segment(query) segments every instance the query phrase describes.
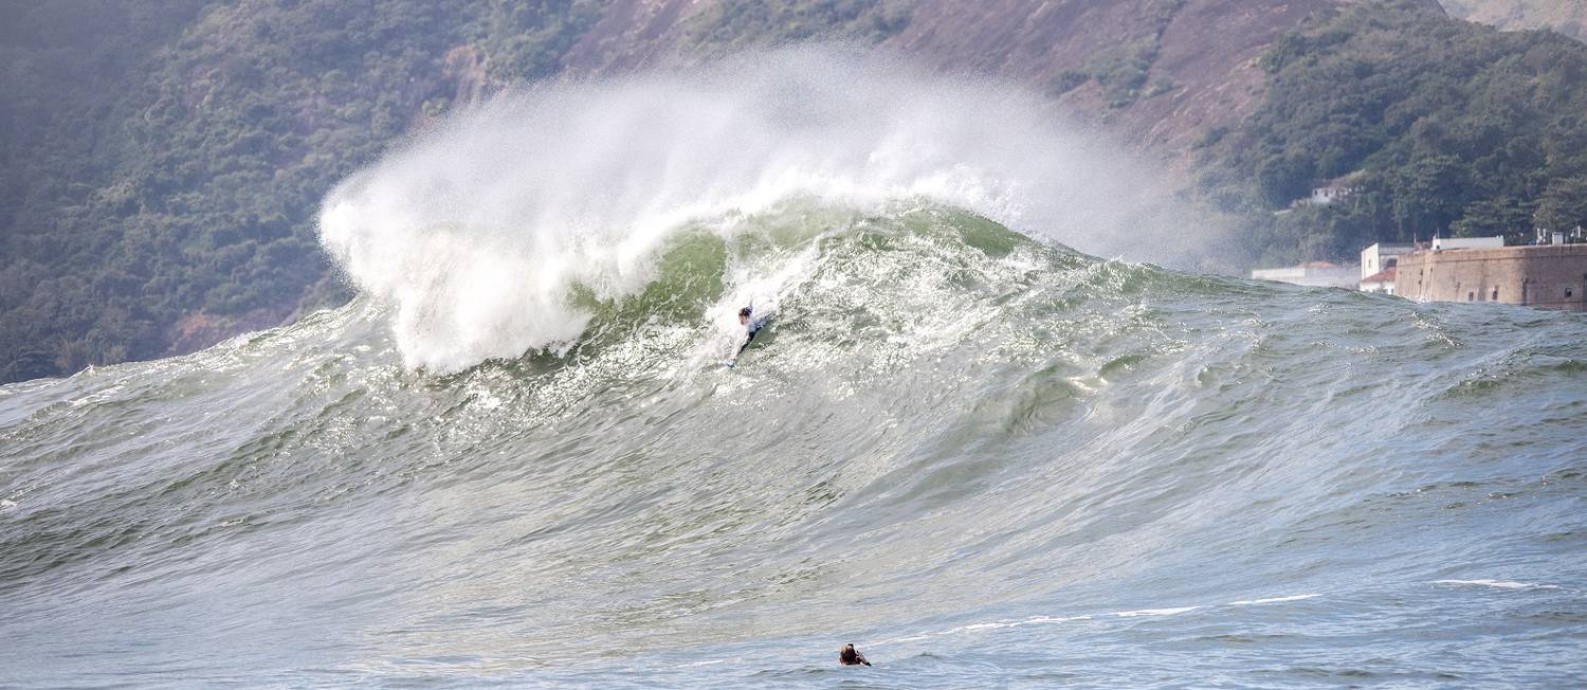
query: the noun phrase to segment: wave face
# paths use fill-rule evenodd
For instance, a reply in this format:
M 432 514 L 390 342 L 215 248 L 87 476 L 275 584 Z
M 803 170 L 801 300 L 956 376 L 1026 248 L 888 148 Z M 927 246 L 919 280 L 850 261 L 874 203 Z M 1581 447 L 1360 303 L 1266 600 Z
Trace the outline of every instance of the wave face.
M 516 219 L 544 213 L 549 225 L 496 222 L 483 201 L 454 208 L 413 190 L 469 178 L 418 143 L 344 187 L 327 203 L 326 241 L 367 295 L 349 306 L 187 356 L 0 388 L 0 680 L 23 687 L 186 686 L 829 687 L 858 680 L 886 687 L 1454 685 L 1563 687 L 1587 675 L 1578 647 L 1587 627 L 1587 323 L 1578 315 L 1487 305 L 1423 305 L 1379 296 L 1272 286 L 1091 257 L 1055 242 L 1121 231 L 1052 206 L 1012 227 L 1004 208 L 905 185 L 847 196 L 818 185 L 771 185 L 759 202 L 729 174 L 718 185 L 677 182 L 676 203 L 652 215 L 637 192 L 555 202 L 497 191 Z M 751 299 L 775 318 L 732 370 L 720 361 L 735 345 L 734 309 Z M 843 670 L 833 656 L 853 641 L 876 667 Z M 500 277 L 505 295 L 453 314 Z M 571 86 L 527 100 L 595 98 Z M 595 230 L 560 224 L 582 205 Z M 651 82 L 639 78 L 592 92 L 617 95 Z M 639 163 L 634 185 L 650 189 L 657 171 Z M 545 195 L 574 195 L 546 172 Z

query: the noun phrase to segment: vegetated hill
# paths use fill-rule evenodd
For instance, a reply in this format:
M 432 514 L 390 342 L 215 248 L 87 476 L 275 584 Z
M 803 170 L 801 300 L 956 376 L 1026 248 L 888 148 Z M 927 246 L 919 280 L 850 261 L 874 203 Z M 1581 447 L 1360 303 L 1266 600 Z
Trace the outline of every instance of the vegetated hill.
M 197 14 L 205 0 L 138 6 L 90 2 L 29 4 L 8 3 L 0 12 L 0 204 L 0 382 L 72 369 L 52 365 L 53 351 L 74 352 L 93 323 L 105 323 L 115 335 L 102 338 L 103 361 L 151 351 L 161 339 L 138 293 L 142 286 L 108 270 L 125 234 L 120 224 L 80 222 L 87 209 L 117 203 L 109 198 L 116 178 L 113 162 L 124 144 L 116 132 L 135 115 L 120 106 L 120 95 L 145 76 L 141 68 Z
M 1587 46 L 1548 31 L 1510 32 L 1451 19 L 1417 5 L 1387 2 L 1360 4 L 1308 20 L 1261 57 L 1272 84 L 1261 107 L 1236 131 L 1208 145 L 1206 187 L 1226 209 L 1251 212 L 1246 236 L 1274 260 L 1349 258 L 1371 242 L 1426 240 L 1437 234 L 1461 236 L 1505 235 L 1511 243 L 1531 240 L 1534 227 L 1565 231 L 1587 223 Z M 1328 179 L 1352 190 L 1344 199 L 1327 205 L 1293 204 Z
M 1580 0 L 1440 0 L 1451 16 L 1470 21 L 1489 24 L 1503 30 L 1549 29 L 1579 40 L 1587 41 L 1587 3 Z
M 0 5 L 0 132 L 0 381 L 69 373 L 84 366 L 185 352 L 347 297 L 315 242 L 316 205 L 335 182 L 454 107 L 514 83 L 566 74 L 588 75 L 703 60 L 737 50 L 811 39 L 839 39 L 906 53 L 948 70 L 982 72 L 1021 80 L 1181 171 L 1214 170 L 1205 188 L 1229 210 L 1249 214 L 1250 233 L 1274 257 L 1336 256 L 1358 240 L 1405 234 L 1448 220 L 1469 231 L 1568 206 L 1570 185 L 1522 171 L 1540 161 L 1565 172 L 1563 149 L 1580 128 L 1551 102 L 1525 102 L 1487 134 L 1521 146 L 1505 165 L 1461 173 L 1466 186 L 1428 192 L 1461 213 L 1430 214 L 1409 170 L 1427 169 L 1433 131 L 1463 132 L 1477 93 L 1500 88 L 1574 105 L 1576 54 L 1539 35 L 1499 35 L 1446 18 L 1435 0 L 883 0 L 558 0 L 522 4 L 480 0 L 175 0 L 163 3 L 44 0 Z M 1338 171 L 1363 171 L 1367 198 L 1383 200 L 1357 218 L 1298 212 L 1275 223 L 1269 211 L 1291 193 Z M 1483 48 L 1469 55 L 1430 43 L 1417 32 Z M 1508 185 L 1505 195 L 1467 193 L 1492 183 Z
M 0 47 L 7 67 L 0 75 L 0 125 L 5 129 L 0 189 L 0 381 L 69 373 L 90 364 L 154 357 L 198 349 L 239 331 L 277 324 L 297 310 L 346 299 L 315 238 L 315 207 L 332 185 L 453 104 L 482 96 L 489 81 L 540 78 L 561 70 L 560 56 L 597 15 L 591 3 L 563 0 L 515 6 L 480 0 L 397 0 L 358 4 L 339 0 L 193 0 L 159 3 L 48 0 L 0 5 Z

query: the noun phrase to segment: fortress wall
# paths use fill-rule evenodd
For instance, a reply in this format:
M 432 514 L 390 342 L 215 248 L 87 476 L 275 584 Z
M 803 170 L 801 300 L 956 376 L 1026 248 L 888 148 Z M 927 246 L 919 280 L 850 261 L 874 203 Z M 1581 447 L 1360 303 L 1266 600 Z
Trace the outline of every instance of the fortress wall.
M 1495 302 L 1574 311 L 1587 311 L 1587 245 L 1536 246 L 1416 252 L 1399 257 L 1396 292 L 1405 298 L 1421 301 Z

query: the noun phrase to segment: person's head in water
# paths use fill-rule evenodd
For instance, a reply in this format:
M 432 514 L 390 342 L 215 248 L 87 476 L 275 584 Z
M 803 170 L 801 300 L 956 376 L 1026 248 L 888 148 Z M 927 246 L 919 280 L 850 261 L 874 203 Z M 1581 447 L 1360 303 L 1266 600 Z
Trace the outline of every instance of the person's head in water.
M 741 325 L 747 324 L 752 313 L 752 307 L 745 307 L 738 311 L 738 317 Z
M 840 650 L 839 659 L 841 665 L 847 666 L 860 665 L 871 666 L 870 662 L 861 654 L 856 650 L 853 644 L 847 644 Z

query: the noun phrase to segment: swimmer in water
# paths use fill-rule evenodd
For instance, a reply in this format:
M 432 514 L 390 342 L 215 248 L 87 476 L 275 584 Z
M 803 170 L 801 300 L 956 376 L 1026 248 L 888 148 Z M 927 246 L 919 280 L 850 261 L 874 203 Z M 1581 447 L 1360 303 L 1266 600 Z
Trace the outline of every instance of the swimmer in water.
M 871 666 L 870 662 L 860 653 L 856 650 L 853 644 L 847 644 L 840 650 L 839 657 L 840 664 L 844 666 L 854 666 L 858 665 Z

